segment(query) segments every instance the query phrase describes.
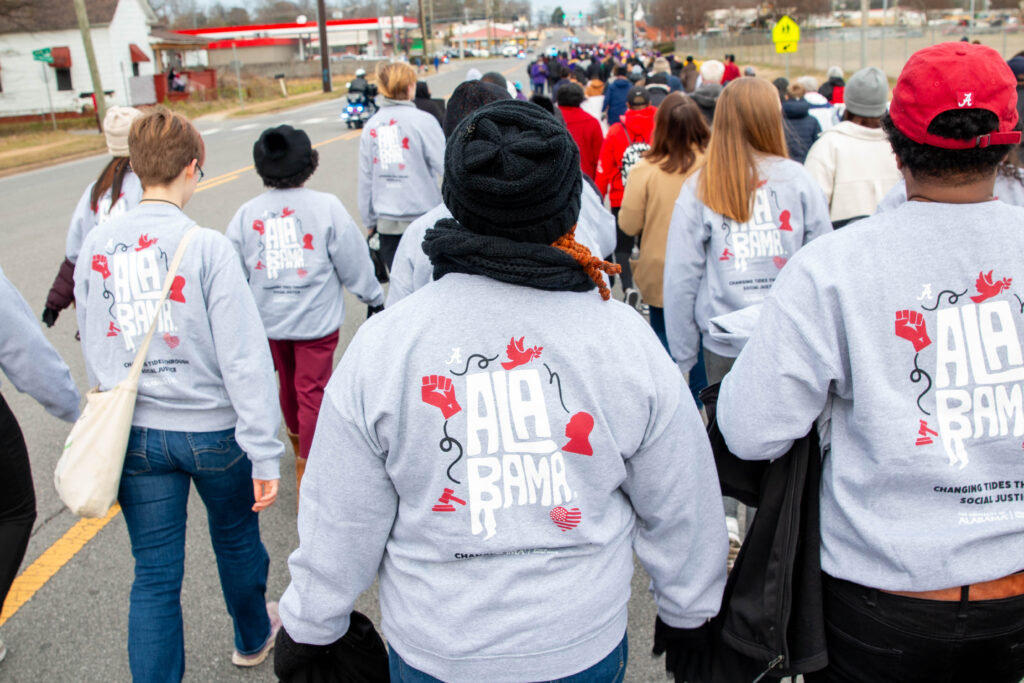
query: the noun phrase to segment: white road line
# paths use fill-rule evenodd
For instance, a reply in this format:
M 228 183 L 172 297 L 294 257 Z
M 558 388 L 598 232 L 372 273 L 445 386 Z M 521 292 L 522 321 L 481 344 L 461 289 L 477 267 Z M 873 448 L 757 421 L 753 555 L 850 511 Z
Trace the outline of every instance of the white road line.
M 214 128 L 204 131 L 200 131 L 203 136 L 205 136 L 212 135 L 221 131 L 223 129 L 219 128 Z
M 314 118 L 306 119 L 300 123 L 304 125 L 309 125 L 321 123 L 327 120 L 327 117 L 315 117 Z
M 232 132 L 237 131 L 242 131 L 254 129 L 259 127 L 259 124 L 253 123 L 245 124 L 237 126 L 231 129 Z

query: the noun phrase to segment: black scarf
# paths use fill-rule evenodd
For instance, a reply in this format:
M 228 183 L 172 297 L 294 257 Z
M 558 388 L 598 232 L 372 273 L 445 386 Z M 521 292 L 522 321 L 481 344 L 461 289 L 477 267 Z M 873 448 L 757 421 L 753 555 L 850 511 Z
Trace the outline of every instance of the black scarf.
M 422 247 L 434 266 L 433 279 L 437 280 L 449 273 L 461 273 L 487 276 L 498 281 L 552 291 L 587 291 L 597 286 L 572 256 L 552 246 L 534 243 L 518 242 L 501 237 L 477 234 L 468 230 L 455 220 L 448 218 L 439 221 L 426 231 Z

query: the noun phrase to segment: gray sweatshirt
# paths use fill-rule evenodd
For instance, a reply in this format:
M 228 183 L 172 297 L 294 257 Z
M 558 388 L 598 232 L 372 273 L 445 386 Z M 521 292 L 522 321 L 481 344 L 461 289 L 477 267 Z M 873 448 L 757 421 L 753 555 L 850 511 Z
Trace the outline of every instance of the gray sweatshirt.
M 157 307 L 168 266 L 184 233 L 194 222 L 173 205 L 148 202 L 92 231 L 86 238 L 75 272 L 75 296 L 82 347 L 90 382 L 105 391 L 124 379 L 156 311 L 161 312 L 140 381 L 133 425 L 168 431 L 205 432 L 235 428 L 237 442 L 253 462 L 253 479 L 276 479 L 283 445 L 276 437 L 280 422 L 276 380 L 265 331 L 231 243 L 216 231 L 203 229 L 192 238 L 164 306 Z
M 1016 178 L 1012 178 L 997 172 L 994 188 L 994 198 L 1009 204 L 1017 206 L 1024 206 L 1024 182 Z M 907 201 L 907 196 L 905 180 L 901 178 L 879 203 L 875 212 L 879 213 L 897 208 Z M 1024 169 L 1019 169 L 1018 173 L 1024 174 Z
M 68 367 L 44 335 L 36 317 L 23 297 L 0 269 L 0 368 L 18 390 L 30 395 L 52 415 L 66 421 L 78 419 L 80 396 L 71 377 Z
M 416 108 L 412 102 L 385 100 L 385 105 L 365 124 L 360 139 L 358 205 L 364 228 L 376 227 L 379 217 L 409 223 L 441 202 L 439 183 L 443 173 L 445 141 L 442 130 L 435 117 Z
M 701 336 L 704 347 L 721 356 L 735 358 L 741 347 L 737 344 L 712 339 L 708 334 L 709 319 L 761 302 L 766 297 L 779 272 L 799 249 L 811 239 L 832 231 L 828 206 L 820 188 L 801 165 L 788 159 L 764 156 L 757 167 L 761 185 L 755 190 L 752 218 L 742 225 L 710 210 L 695 196 L 700 170 L 684 183 L 672 215 L 666 249 L 663 293 L 667 334 L 672 353 L 683 372 L 688 372 L 696 362 Z
M 124 173 L 119 200 L 111 206 L 111 189 L 107 190 L 97 203 L 97 210 L 93 211 L 90 199 L 95 182 L 91 183 L 86 189 L 75 208 L 68 230 L 66 241 L 66 258 L 73 263 L 77 262 L 78 255 L 87 234 L 98 225 L 111 218 L 122 215 L 138 204 L 142 196 L 142 187 L 138 177 L 129 169 Z
M 304 188 L 283 189 L 272 189 L 247 202 L 238 210 L 227 228 L 226 235 L 237 251 L 268 335 L 272 339 L 308 340 L 321 338 L 337 331 L 344 318 L 343 285 L 366 304 L 381 305 L 384 299 L 363 235 L 336 196 Z
M 682 378 L 642 317 L 619 302 L 604 302 L 596 292 L 550 292 L 500 283 L 481 276 L 450 274 L 426 286 L 360 327 L 327 388 L 305 479 L 298 521 L 300 545 L 289 561 L 292 580 L 281 601 L 282 620 L 295 641 L 328 644 L 346 632 L 353 603 L 379 573 L 383 635 L 408 664 L 450 683 L 550 680 L 570 675 L 598 662 L 619 643 L 625 631 L 634 551 L 651 576 L 659 615 L 673 627 L 696 627 L 718 611 L 725 578 L 727 539 L 716 473 L 702 423 Z
M 884 590 L 925 591 L 995 579 L 1024 569 L 1024 469 L 1022 465 L 1024 370 L 1024 264 L 1024 209 L 995 201 L 961 205 L 909 202 L 894 211 L 873 216 L 802 249 L 780 275 L 753 334 L 722 384 L 717 419 L 731 451 L 746 459 L 776 458 L 818 421 L 825 451 L 821 492 L 822 569 L 833 576 Z
M 433 266 L 422 248 L 425 232 L 443 218 L 452 218 L 448 208 L 442 203 L 411 223 L 403 234 L 398 246 L 389 275 L 390 282 L 387 298 L 388 307 L 430 282 L 433 275 Z M 584 181 L 581 196 L 581 209 L 576 232 L 577 241 L 588 248 L 594 256 L 602 257 L 610 254 L 615 245 L 615 218 L 603 205 L 601 195 Z

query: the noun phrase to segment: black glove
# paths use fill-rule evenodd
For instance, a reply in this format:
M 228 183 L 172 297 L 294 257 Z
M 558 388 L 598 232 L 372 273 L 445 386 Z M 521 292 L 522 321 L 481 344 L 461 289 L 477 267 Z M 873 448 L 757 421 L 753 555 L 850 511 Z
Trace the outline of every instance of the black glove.
M 367 312 L 367 319 L 378 313 L 382 312 L 385 308 L 384 305 L 372 306 L 374 305 L 368 305 Z
M 697 628 L 691 629 L 674 628 L 664 623 L 660 617 L 656 617 L 652 655 L 656 656 L 666 653 L 665 665 L 667 673 L 674 676 L 676 683 L 700 683 L 710 680 L 711 649 L 711 627 L 709 622 Z
M 309 645 L 295 642 L 283 627 L 279 630 L 275 644 L 274 671 L 279 680 L 285 683 L 385 683 L 389 680 L 388 655 L 385 645 L 370 620 L 359 612 L 352 611 L 349 631 L 335 642 L 327 645 Z
M 43 324 L 44 322 L 48 328 L 52 328 L 59 315 L 59 310 L 48 307 L 45 307 L 41 317 Z

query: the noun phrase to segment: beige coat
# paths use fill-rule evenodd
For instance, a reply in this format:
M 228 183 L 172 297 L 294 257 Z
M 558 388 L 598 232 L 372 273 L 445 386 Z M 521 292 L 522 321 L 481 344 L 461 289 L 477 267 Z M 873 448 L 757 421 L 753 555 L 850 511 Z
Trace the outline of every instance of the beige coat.
M 697 160 L 686 173 L 666 173 L 657 165 L 641 160 L 630 171 L 618 219 L 620 229 L 628 235 L 642 235 L 639 260 L 631 260 L 634 280 L 646 303 L 659 308 L 663 307 L 663 276 L 667 238 L 674 206 L 683 183 L 698 166 L 702 157 L 698 153 Z

